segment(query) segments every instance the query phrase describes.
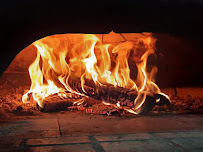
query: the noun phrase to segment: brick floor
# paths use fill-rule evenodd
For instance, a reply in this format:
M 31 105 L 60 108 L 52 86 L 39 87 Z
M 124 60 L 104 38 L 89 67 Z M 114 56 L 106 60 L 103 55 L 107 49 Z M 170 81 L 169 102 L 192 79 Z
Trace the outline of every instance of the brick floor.
M 121 134 L 113 135 L 77 136 L 62 137 L 46 138 L 22 139 L 21 142 L 17 141 L 10 142 L 11 146 L 5 145 L 0 147 L 0 151 L 9 151 L 9 150 L 13 151 L 17 150 L 38 152 L 39 151 L 99 151 L 144 151 L 199 151 L 203 151 L 203 131 L 175 131 L 177 132 L 153 133 L 147 133 Z M 1 140 L 1 144 L 5 144 L 5 140 L 3 143 Z
M 107 151 L 156 151 L 203 151 L 203 140 L 202 117 L 189 115 L 181 116 L 175 115 L 177 116 L 165 116 L 161 117 L 155 116 L 150 117 L 148 116 L 144 117 L 128 118 L 93 116 L 67 117 L 67 116 L 55 118 L 40 118 L 23 120 L 1 123 L 0 128 L 0 152 L 17 151 L 29 151 L 33 152 L 48 151 L 90 151 L 90 152 L 94 151 L 98 152 Z M 174 125 L 175 121 L 180 121 L 175 124 Z

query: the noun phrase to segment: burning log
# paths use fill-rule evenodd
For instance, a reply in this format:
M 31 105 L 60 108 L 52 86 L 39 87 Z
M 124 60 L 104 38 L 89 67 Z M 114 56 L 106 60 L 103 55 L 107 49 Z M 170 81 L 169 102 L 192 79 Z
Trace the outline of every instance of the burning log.
M 127 88 L 119 87 L 114 87 L 113 85 L 109 84 L 102 85 L 96 84 L 91 80 L 85 79 L 85 82 L 82 88 L 81 83 L 81 82 L 80 78 L 70 76 L 68 80 L 69 85 L 73 90 L 94 98 L 100 100 L 101 100 L 119 107 L 121 107 L 125 109 L 130 109 L 134 111 L 135 113 L 140 114 L 145 114 L 149 112 L 157 103 L 159 103 L 159 105 L 170 104 L 170 101 L 164 96 L 160 94 L 152 95 L 154 94 L 147 94 L 145 100 L 144 98 L 144 102 L 134 104 L 135 99 L 138 97 L 138 93 L 136 90 L 132 90 Z M 159 99 L 159 102 L 157 102 L 156 103 L 156 99 Z M 134 109 L 135 106 L 140 108 Z
M 103 101 L 116 107 L 122 109 L 129 110 L 138 114 L 145 114 L 152 110 L 155 105 L 159 105 L 170 104 L 169 100 L 163 96 L 159 94 L 147 94 L 146 97 L 142 103 L 137 103 L 139 108 L 135 109 L 133 108 L 135 107 L 134 102 L 135 100 L 138 96 L 138 92 L 134 90 L 131 90 L 127 88 L 119 87 L 115 87 L 111 84 L 101 85 L 96 84 L 91 80 L 86 79 L 82 89 L 80 78 L 75 77 L 71 76 L 68 80 L 69 85 L 73 90 L 82 94 L 87 95 L 85 96 L 78 95 L 68 92 L 66 92 L 54 94 L 49 96 L 44 99 L 44 106 L 42 107 L 41 108 L 38 104 L 37 107 L 41 112 L 48 112 L 66 110 L 68 106 L 69 107 L 74 106 L 78 104 L 82 105 L 84 107 L 88 107 L 98 103 L 101 103 Z M 160 100 L 157 104 L 156 99 Z
M 44 103 L 43 107 L 40 107 L 37 103 L 37 108 L 42 112 L 54 112 L 58 111 L 67 110 L 68 107 L 74 107 L 76 105 L 80 104 L 83 106 L 81 107 L 86 107 L 91 106 L 98 103 L 101 103 L 101 101 L 91 98 L 84 96 L 82 96 L 74 94 L 67 92 L 62 92 L 64 93 L 59 93 L 51 95 L 50 95 L 44 99 Z
M 82 100 L 82 97 L 80 96 L 74 96 L 70 97 L 68 93 L 64 92 L 65 93 L 60 93 L 54 94 L 49 96 L 44 99 L 44 103 L 43 107 L 40 107 L 37 103 L 37 108 L 42 112 L 52 112 L 66 110 L 68 106 L 69 107 L 71 106 L 78 100 Z
M 68 83 L 69 85 L 73 90 L 82 94 L 84 94 L 90 97 L 92 97 L 96 99 L 105 101 L 113 104 L 117 104 L 118 102 L 119 101 L 121 105 L 128 106 L 130 107 L 133 106 L 133 103 L 138 94 L 139 93 L 135 90 L 131 90 L 126 88 L 120 87 L 114 87 L 113 85 L 109 84 L 102 85 L 96 84 L 92 81 L 94 80 L 85 79 L 85 83 L 84 83 L 83 87 L 82 87 L 80 78 L 70 76 L 68 80 Z

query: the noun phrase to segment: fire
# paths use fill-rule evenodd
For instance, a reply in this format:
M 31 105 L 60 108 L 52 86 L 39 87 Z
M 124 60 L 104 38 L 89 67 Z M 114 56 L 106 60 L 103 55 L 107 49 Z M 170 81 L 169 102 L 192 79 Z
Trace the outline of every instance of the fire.
M 44 98 L 52 94 L 58 93 L 66 91 L 84 96 L 86 91 L 84 87 L 85 79 L 92 80 L 96 85 L 103 86 L 110 84 L 116 87 L 122 87 L 134 90 L 138 92 L 138 95 L 134 102 L 134 105 L 132 109 L 125 108 L 127 111 L 136 114 L 136 110 L 140 108 L 144 102 L 147 94 L 151 94 L 158 93 L 163 94 L 155 83 L 154 76 L 157 71 L 157 67 L 153 67 L 149 73 L 146 69 L 148 56 L 155 53 L 154 46 L 156 40 L 150 35 L 139 38 L 135 41 L 128 41 L 117 44 L 103 44 L 101 40 L 96 35 L 90 34 L 65 34 L 67 35 L 55 36 L 51 36 L 38 40 L 33 43 L 37 50 L 37 56 L 34 62 L 29 66 L 29 73 L 31 80 L 31 86 L 29 92 L 23 96 L 23 103 L 29 102 L 28 97 L 28 93 L 32 93 L 34 99 L 41 108 L 44 104 Z M 71 88 L 68 82 L 70 76 L 74 76 L 80 78 L 82 89 L 84 93 L 82 93 Z M 131 78 L 130 73 L 129 60 L 133 61 L 137 67 L 137 75 L 136 79 Z M 113 106 L 121 107 L 120 102 L 118 102 Z M 105 104 L 109 104 L 104 101 L 102 102 Z

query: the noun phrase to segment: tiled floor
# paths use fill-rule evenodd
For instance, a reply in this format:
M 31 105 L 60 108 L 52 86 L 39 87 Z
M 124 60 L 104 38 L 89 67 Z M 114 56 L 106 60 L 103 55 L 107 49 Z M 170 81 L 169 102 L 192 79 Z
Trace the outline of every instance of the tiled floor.
M 113 151 L 139 151 L 190 151 L 203 151 L 203 117 L 199 115 L 188 115 L 154 116 L 132 117 L 111 117 L 99 116 L 83 115 L 78 116 L 77 114 L 69 116 L 65 114 L 53 117 L 34 118 L 11 121 L 5 121 L 1 123 L 0 130 L 0 151 L 29 151 L 40 152 L 49 151 L 53 152 L 58 151 Z

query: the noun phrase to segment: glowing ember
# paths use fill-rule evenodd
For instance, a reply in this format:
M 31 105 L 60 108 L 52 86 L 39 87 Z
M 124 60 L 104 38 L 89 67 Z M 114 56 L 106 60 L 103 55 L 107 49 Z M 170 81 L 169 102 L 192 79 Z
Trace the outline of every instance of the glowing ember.
M 156 94 L 158 93 L 168 97 L 160 91 L 159 87 L 154 82 L 154 76 L 157 71 L 157 67 L 153 67 L 149 74 L 147 73 L 146 68 L 148 56 L 154 53 L 154 45 L 156 40 L 150 35 L 143 37 L 138 37 L 136 41 L 128 41 L 117 44 L 103 44 L 101 40 L 97 36 L 90 34 L 67 34 L 61 36 L 60 40 L 58 36 L 50 36 L 36 41 L 32 44 L 38 49 L 36 59 L 29 68 L 29 72 L 32 83 L 29 92 L 23 96 L 23 103 L 29 102 L 28 94 L 32 93 L 34 99 L 40 107 L 44 107 L 44 98 L 52 94 L 58 93 L 59 97 L 63 95 L 60 93 L 66 91 L 84 96 L 82 93 L 71 88 L 68 82 L 70 76 L 74 76 L 81 79 L 81 85 L 83 92 L 86 92 L 84 85 L 85 83 L 85 79 L 93 80 L 96 85 L 103 86 L 111 84 L 115 87 L 122 87 L 135 90 L 138 94 L 132 109 L 121 107 L 119 100 L 114 106 L 118 108 L 123 108 L 133 114 L 137 114 L 136 110 L 140 108 L 146 99 L 147 94 Z M 129 58 L 133 61 L 137 67 L 137 76 L 135 81 L 130 77 Z M 82 104 L 78 100 L 77 105 Z M 111 103 L 102 102 L 108 105 Z

